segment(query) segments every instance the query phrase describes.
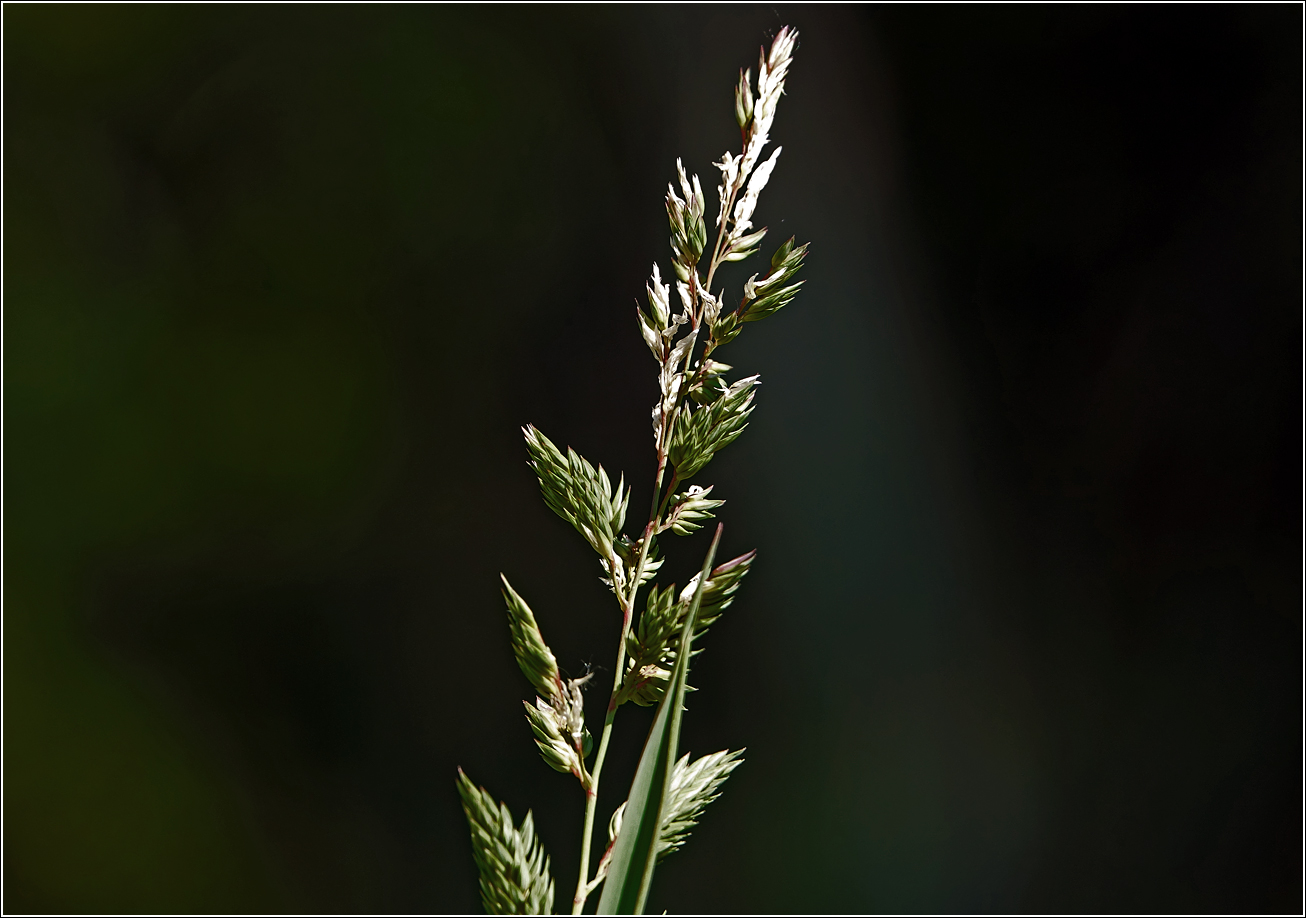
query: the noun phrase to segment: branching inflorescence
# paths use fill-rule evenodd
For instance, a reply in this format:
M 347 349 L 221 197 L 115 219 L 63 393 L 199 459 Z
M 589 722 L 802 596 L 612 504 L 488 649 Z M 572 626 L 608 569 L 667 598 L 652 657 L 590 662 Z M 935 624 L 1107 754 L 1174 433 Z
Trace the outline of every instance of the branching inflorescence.
M 727 310 L 724 291 L 711 293 L 717 268 L 756 254 L 767 231 L 753 228 L 752 217 L 783 148 L 762 159 L 798 36 L 786 26 L 760 55 L 755 93 L 751 70 L 742 70 L 735 92 L 735 111 L 743 148 L 720 159 L 715 243 L 708 253 L 704 195 L 697 175 L 690 178 L 677 160 L 677 187 L 669 184 L 666 205 L 670 225 L 675 293 L 680 309 L 673 314 L 671 289 L 655 263 L 647 288 L 648 309 L 636 309 L 639 328 L 658 365 L 659 397 L 652 411 L 656 469 L 649 518 L 636 538 L 623 534 L 630 494 L 622 476 L 614 488 L 608 475 L 569 448 L 565 454 L 534 426 L 524 428 L 527 449 L 546 503 L 592 545 L 623 616 L 614 680 L 597 749 L 585 724 L 582 689 L 591 676 L 565 681 L 527 602 L 503 579 L 512 646 L 520 668 L 537 693 L 534 704 L 525 701 L 526 717 L 545 763 L 577 778 L 585 795 L 580 867 L 572 908 L 575 915 L 602 884 L 599 913 L 639 913 L 643 908 L 655 864 L 684 844 L 692 827 L 740 761 L 742 750 L 676 759 L 686 680 L 694 642 L 727 609 L 753 561 L 754 551 L 714 567 L 722 527 L 719 523 L 701 571 L 683 588 L 650 586 L 637 623 L 633 616 L 639 588 L 655 579 L 662 565 L 656 539 L 665 532 L 683 536 L 699 530 L 725 502 L 711 497 L 712 486 L 684 485 L 743 432 L 753 408 L 760 377 L 726 378 L 732 367 L 712 358 L 716 350 L 739 335 L 745 323 L 768 317 L 790 302 L 804 282 L 794 280 L 808 249 L 790 239 L 777 248 L 764 275 L 754 273 L 744 284 L 739 304 Z M 529 812 L 518 827 L 507 809 L 459 772 L 458 786 L 471 830 L 484 907 L 491 914 L 542 914 L 551 911 L 555 888 Z M 609 842 L 591 878 L 589 869 L 599 784 L 616 714 L 625 702 L 659 707 L 628 797 L 609 822 Z

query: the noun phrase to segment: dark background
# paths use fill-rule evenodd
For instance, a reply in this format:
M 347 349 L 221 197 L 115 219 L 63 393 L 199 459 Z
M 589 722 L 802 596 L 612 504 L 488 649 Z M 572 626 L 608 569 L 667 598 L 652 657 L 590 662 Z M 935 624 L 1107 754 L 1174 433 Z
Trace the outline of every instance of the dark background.
M 752 428 L 699 478 L 728 500 L 724 552 L 759 548 L 758 565 L 697 663 L 683 749 L 748 748 L 747 758 L 689 843 L 658 872 L 650 911 L 1297 911 L 1301 909 L 1301 7 L 1104 7 L 6 7 L 4 11 L 4 716 L 4 906 L 7 911 L 470 911 L 478 908 L 474 866 L 452 781 L 458 764 L 521 814 L 533 807 L 565 903 L 574 887 L 582 796 L 537 759 L 518 705 L 529 689 L 512 662 L 495 575 L 502 569 L 533 605 L 564 668 L 599 670 L 591 709 L 602 708 L 619 624 L 589 548 L 541 503 L 516 428 L 527 421 L 634 482 L 634 516 L 648 503 L 654 371 L 630 311 L 655 257 L 668 269 L 662 194 L 678 154 L 713 187 L 712 160 L 736 142 L 730 95 L 737 68 L 785 21 L 803 38 L 772 136 L 786 148 L 759 212 L 772 248 L 791 233 L 812 242 L 807 285 L 795 305 L 747 331 L 722 357 L 764 380 Z M 622 709 L 599 820 L 623 797 L 650 714 Z M 704 534 L 670 545 L 667 578 L 683 582 L 706 546 Z

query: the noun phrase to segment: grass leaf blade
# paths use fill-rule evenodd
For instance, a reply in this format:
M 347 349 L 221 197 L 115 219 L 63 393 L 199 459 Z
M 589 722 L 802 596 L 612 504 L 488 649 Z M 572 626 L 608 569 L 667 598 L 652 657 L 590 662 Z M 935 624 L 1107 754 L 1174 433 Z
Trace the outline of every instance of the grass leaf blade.
M 685 690 L 695 618 L 711 571 L 723 527 L 719 524 L 706 557 L 682 632 L 681 647 L 685 650 L 678 655 L 669 688 L 660 704 L 632 783 L 621 828 L 613 847 L 607 875 L 598 907 L 598 914 L 639 914 L 643 911 L 657 858 L 658 844 L 669 781 L 677 754 Z

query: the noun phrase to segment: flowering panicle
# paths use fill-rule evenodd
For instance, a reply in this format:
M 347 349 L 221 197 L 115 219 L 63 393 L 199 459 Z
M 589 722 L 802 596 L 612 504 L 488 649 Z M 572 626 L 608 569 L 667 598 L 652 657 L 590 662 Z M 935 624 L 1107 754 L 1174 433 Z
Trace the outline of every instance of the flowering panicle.
M 483 788 L 476 788 L 459 768 L 457 785 L 471 830 L 474 859 L 479 869 L 482 904 L 489 915 L 534 915 L 551 913 L 554 899 L 554 884 L 549 871 L 549 861 L 534 833 L 532 813 L 528 812 L 520 825 L 516 826 L 506 805 L 499 803 Z
M 674 255 L 673 265 L 677 276 L 683 283 L 689 281 L 706 245 L 706 230 L 703 219 L 704 207 L 704 198 L 698 176 L 694 175 L 691 186 L 679 158 L 676 165 L 679 181 L 684 198 L 678 197 L 673 186 L 668 184 L 666 207 L 672 230 L 671 244 Z
M 724 260 L 741 260 L 756 251 L 766 229 L 745 236 L 752 225 L 751 219 L 761 192 L 768 182 L 782 148 L 778 147 L 762 165 L 754 170 L 770 138 L 769 134 L 797 41 L 797 32 L 785 27 L 780 30 L 773 42 L 769 54 L 764 49 L 759 57 L 756 103 L 750 88 L 751 71 L 743 71 L 736 92 L 735 115 L 745 139 L 744 151 L 738 156 L 727 152 L 716 165 L 722 175 L 718 190 L 720 206 L 717 222 L 719 228 L 727 233 L 722 250 Z M 741 198 L 738 193 L 748 184 Z
M 627 640 L 628 662 L 622 689 L 622 700 L 630 700 L 642 706 L 654 704 L 661 700 L 680 649 L 681 633 L 699 578 L 696 574 L 678 596 L 674 584 L 662 590 L 654 586 L 648 594 L 645 612 Z M 705 585 L 694 625 L 694 638 L 701 636 L 731 604 L 742 580 L 749 570 L 757 552 L 751 551 L 713 569 Z
M 731 604 L 756 555 L 751 551 L 714 567 L 721 525 L 698 572 L 683 590 L 655 583 L 664 563 L 657 540 L 666 532 L 687 538 L 702 529 L 725 504 L 710 485 L 687 484 L 747 428 L 760 382 L 756 374 L 729 381 L 733 368 L 712 355 L 740 334 L 744 324 L 766 318 L 792 301 L 804 282 L 795 279 L 809 247 L 789 239 L 776 250 L 765 273 L 752 273 L 736 306 L 728 307 L 725 290 L 710 290 L 718 267 L 756 254 L 768 230 L 753 228 L 759 198 L 773 176 L 782 147 L 763 157 L 798 39 L 787 26 L 761 54 L 755 84 L 751 69 L 741 70 L 734 94 L 734 111 L 743 146 L 715 163 L 721 175 L 715 239 L 709 247 L 702 183 L 678 159 L 665 197 L 672 261 L 666 280 L 655 262 L 646 288 L 647 306 L 635 308 L 638 328 L 657 365 L 658 394 L 651 413 L 657 466 L 650 515 L 640 532 L 624 533 L 631 491 L 621 476 L 614 487 L 606 471 L 569 448 L 564 452 L 532 424 L 523 428 L 529 459 L 547 506 L 572 526 L 597 553 L 605 582 L 616 598 L 622 621 L 612 688 L 597 749 L 585 721 L 584 690 L 593 677 L 565 678 L 529 604 L 503 577 L 503 591 L 514 658 L 536 695 L 522 704 L 541 758 L 554 770 L 575 776 L 586 793 L 579 875 L 571 913 L 580 914 L 590 893 L 602 886 L 599 913 L 640 913 L 656 863 L 679 848 L 731 772 L 742 762 L 741 751 L 724 750 L 690 762 L 688 754 L 677 758 L 683 702 L 696 642 Z M 485 909 L 494 914 L 539 914 L 551 910 L 555 888 L 529 812 L 518 826 L 507 809 L 459 771 L 458 788 L 469 824 Z M 658 708 L 626 801 L 609 823 L 609 844 L 592 878 L 589 869 L 600 778 L 616 714 L 626 702 Z M 648 584 L 641 614 L 636 615 L 639 591 Z
M 725 500 L 713 500 L 708 498 L 713 486 L 703 488 L 693 484 L 687 491 L 676 495 L 666 519 L 659 527 L 664 530 L 669 529 L 679 535 L 687 535 L 701 528 L 702 521 L 714 518 L 711 512 L 725 504 Z
M 657 856 L 658 863 L 683 845 L 691 829 L 708 804 L 719 796 L 721 785 L 742 761 L 743 749 L 733 752 L 723 751 L 699 758 L 690 764 L 688 753 L 677 762 L 670 779 L 666 807 L 660 827 Z M 609 822 L 609 838 L 613 841 L 620 832 L 626 804 L 624 802 L 614 813 Z
M 525 601 L 512 587 L 505 576 L 501 574 L 505 602 L 507 607 L 512 647 L 520 669 L 539 694 L 534 707 L 525 701 L 527 718 L 544 760 L 556 770 L 574 775 L 584 783 L 586 779 L 583 763 L 590 753 L 593 738 L 585 727 L 582 688 L 589 680 L 590 676 L 564 681 L 558 669 L 555 656 L 544 641 L 534 615 Z

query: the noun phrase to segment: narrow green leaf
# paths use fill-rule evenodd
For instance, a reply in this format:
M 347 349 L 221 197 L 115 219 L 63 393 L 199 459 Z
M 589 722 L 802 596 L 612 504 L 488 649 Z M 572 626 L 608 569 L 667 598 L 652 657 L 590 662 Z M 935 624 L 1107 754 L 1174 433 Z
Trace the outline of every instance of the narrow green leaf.
M 641 914 L 644 907 L 656 863 L 662 818 L 673 768 L 677 755 L 687 674 L 691 655 L 695 620 L 712 567 L 723 527 L 719 524 L 703 565 L 681 634 L 680 645 L 684 652 L 678 654 L 669 687 L 658 709 L 628 795 L 622 830 L 614 843 L 607 876 L 597 910 L 599 914 Z

